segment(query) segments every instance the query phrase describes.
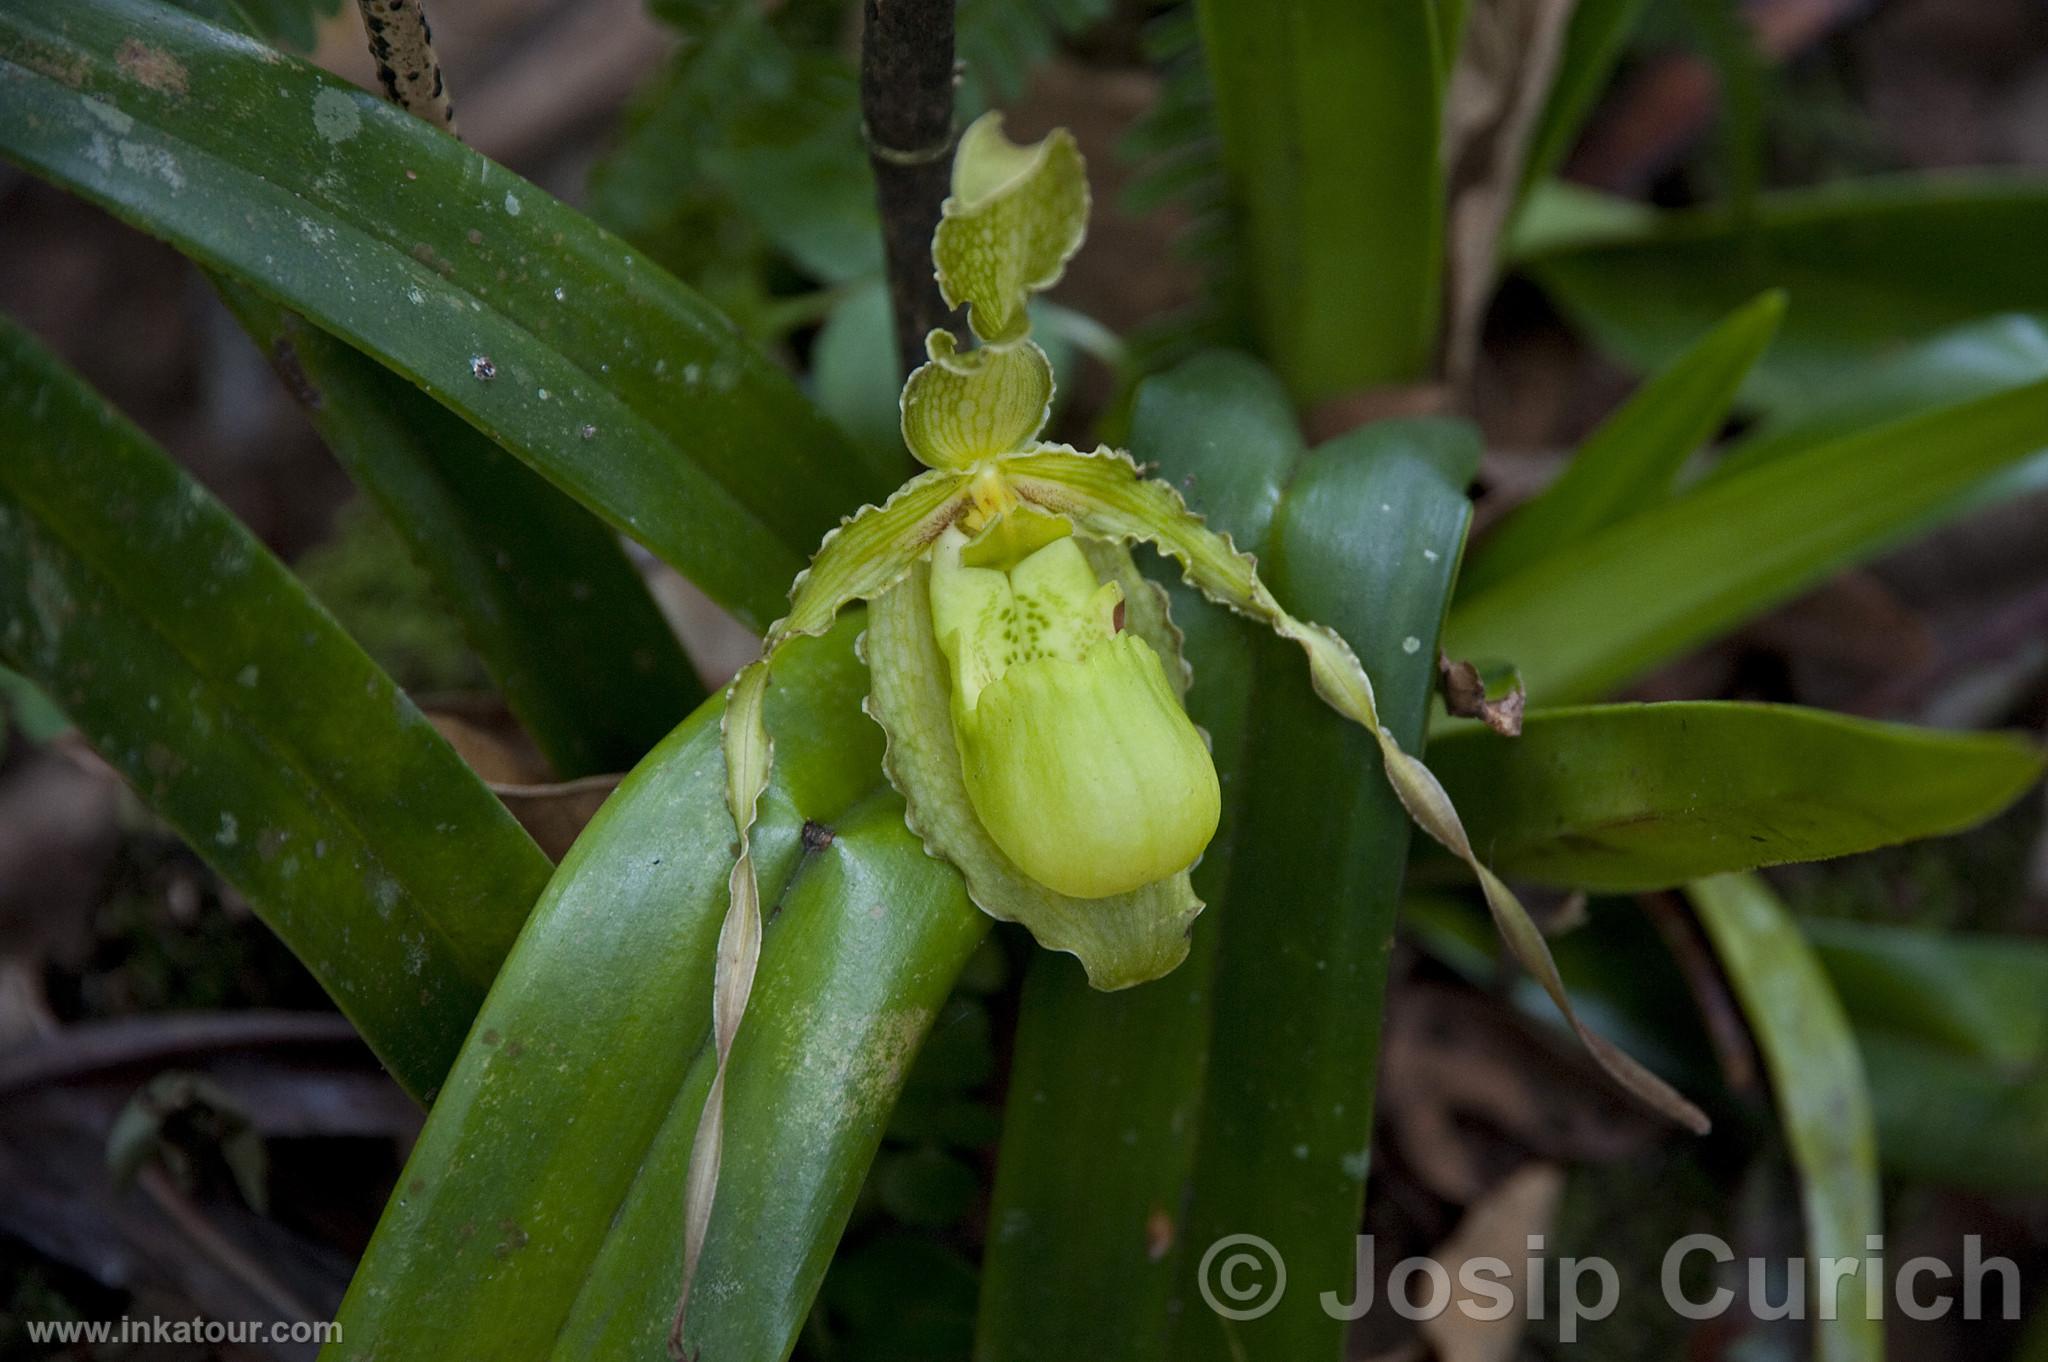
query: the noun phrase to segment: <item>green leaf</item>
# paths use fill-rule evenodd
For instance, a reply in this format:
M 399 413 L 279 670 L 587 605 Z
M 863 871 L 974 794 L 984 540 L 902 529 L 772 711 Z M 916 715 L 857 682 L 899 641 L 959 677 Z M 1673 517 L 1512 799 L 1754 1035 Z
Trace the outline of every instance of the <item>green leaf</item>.
M 705 264 L 731 242 L 733 222 L 694 220 L 738 217 L 806 272 L 830 282 L 850 279 L 880 269 L 879 232 L 873 185 L 861 139 L 857 86 L 847 61 L 833 53 L 799 49 L 752 6 L 724 4 L 697 18 L 682 49 L 636 108 L 620 141 L 592 171 L 592 209 L 600 219 L 678 264 Z
M 2000 735 L 1944 733 L 1785 706 L 1710 701 L 1537 710 L 1528 714 L 1520 738 L 1506 739 L 1470 724 L 1438 737 L 1430 763 L 1463 813 L 1479 854 L 1504 876 L 1614 893 L 1667 888 L 1704 876 L 1789 862 L 1825 859 L 1963 829 L 2004 809 L 2039 780 L 2045 759 L 2037 742 Z
M 417 384 L 626 533 L 638 538 L 753 625 L 778 613 L 780 591 L 825 530 L 869 488 L 837 433 L 701 299 L 572 210 L 419 121 L 306 65 L 143 0 L 82 0 L 59 7 L 11 6 L 0 12 L 0 151 L 298 312 Z M 149 53 L 149 81 L 131 75 L 134 50 Z
M 2039 180 L 1979 175 L 1858 182 L 1762 196 L 1747 226 L 1715 211 L 1665 215 L 1637 234 L 1542 252 L 1522 263 L 1604 351 L 1642 370 L 1668 362 L 1716 319 L 1764 289 L 1783 288 L 1791 309 L 1781 337 L 1746 386 L 1745 396 L 1769 409 L 1802 402 L 1897 348 L 1964 323 L 2004 313 L 2048 311 L 2048 280 L 2018 244 L 2048 236 L 2048 191 Z
M 1206 1084 L 1178 1285 L 1182 1307 L 1174 1333 L 1176 1358 L 1340 1357 L 1346 1330 L 1319 1302 L 1326 1289 L 1349 1300 L 1373 1126 L 1381 1012 L 1410 828 L 1369 734 L 1315 702 L 1288 650 L 1267 649 L 1260 656 L 1229 887 L 1222 893 Z M 1277 597 L 1351 639 L 1377 685 L 1381 720 L 1407 752 L 1420 753 L 1435 676 L 1436 641 L 1471 511 L 1463 493 L 1480 455 L 1479 439 L 1469 427 L 1445 421 L 1388 421 L 1329 442 L 1299 462 L 1266 536 L 1263 568 Z M 1249 1232 L 1273 1244 L 1289 1268 L 1288 1293 L 1271 1314 L 1234 1324 L 1205 1308 L 1190 1279 L 1207 1247 L 1228 1234 Z
M 725 910 L 732 830 L 726 815 L 717 701 L 702 707 L 630 776 L 571 850 L 498 978 L 342 1306 L 343 1357 L 364 1349 L 385 1358 L 661 1357 L 681 1255 L 683 1176 L 714 1061 L 708 1040 L 713 948 Z M 689 1345 L 711 1358 L 788 1355 L 919 1043 L 987 926 L 948 867 L 927 857 L 904 826 L 901 801 L 880 781 L 880 732 L 858 712 L 867 677 L 853 655 L 857 611 L 821 640 L 797 639 L 777 658 L 768 725 L 783 738 L 753 837 L 768 920 L 749 1012 L 734 1050 L 726 1102 L 723 1170 L 690 1313 Z
M 1510 577 L 1547 555 L 1664 500 L 1684 463 L 1720 429 L 1743 378 L 1769 344 L 1785 311 L 1782 293 L 1766 293 L 1738 310 L 1647 383 L 1586 439 L 1556 483 L 1514 512 L 1482 542 L 1463 574 L 1461 589 L 1474 595 Z
M 1353 0 L 1280 0 L 1264 6 L 1205 0 L 1197 7 L 1232 201 L 1245 232 L 1254 327 L 1262 348 L 1299 402 L 1314 402 L 1355 388 L 1420 379 L 1434 363 L 1439 325 L 1444 192 L 1439 147 L 1444 81 L 1432 5 L 1415 0 L 1360 6 Z
M 0 524 L 0 656 L 51 695 L 148 804 L 240 891 L 318 978 L 409 1092 L 425 1098 L 438 1087 L 505 952 L 548 873 L 547 859 L 410 703 L 244 527 L 21 330 L 0 326 Z
M 1534 705 L 1558 705 L 1594 698 L 1837 571 L 1883 550 L 1977 482 L 2040 447 L 2048 425 L 2048 381 L 1857 433 L 1704 485 L 1556 553 L 1491 590 L 1461 601 L 1446 630 L 1445 649 L 1458 658 L 1511 660 L 1520 671 Z
M 431 576 L 515 713 L 562 779 L 627 769 L 667 733 L 703 695 L 702 687 L 642 581 L 611 531 L 438 404 L 329 336 L 239 285 L 225 282 L 221 292 L 331 448 L 403 536 L 408 552 Z
M 931 248 L 940 289 L 948 307 L 967 307 L 970 327 L 985 342 L 1013 342 L 1029 330 L 1026 306 L 1031 294 L 1055 284 L 1085 236 L 1090 200 L 1084 167 L 1072 134 L 1060 128 L 1028 147 L 1010 142 L 1002 131 L 1002 115 L 993 112 L 976 120 L 961 136 L 953 164 L 950 196 L 944 201 Z
M 1768 1070 L 1779 1119 L 1801 1179 L 1808 1262 L 1815 1265 L 1814 1354 L 1822 1362 L 1881 1362 L 1884 1341 L 1882 1315 L 1863 1308 L 1867 1278 L 1875 1269 L 1866 1240 L 1883 1232 L 1871 1101 L 1849 1023 L 1822 967 L 1776 896 L 1755 876 L 1727 876 L 1695 882 L 1687 891 L 1738 998 Z M 1827 1258 L 1856 1260 L 1858 1271 L 1841 1279 L 1838 1309 L 1827 1309 L 1830 1293 L 1819 1265 Z
M 1184 1251 L 1184 1190 L 1192 1169 L 1209 1032 L 1209 988 L 1219 927 L 1214 916 L 1196 919 L 1189 956 L 1167 981 L 1114 994 L 1092 990 L 1075 962 L 1050 952 L 1033 955 L 1019 1012 L 984 1263 L 976 1356 L 988 1362 L 1035 1362 L 1048 1357 L 1096 1355 L 1136 1362 L 1164 1362 L 1169 1352 L 1168 1305 Z M 1147 460 L 1164 459 L 1177 484 L 1246 550 L 1260 551 L 1275 507 L 1302 448 L 1287 393 L 1265 368 L 1240 355 L 1202 355 L 1139 388 L 1133 446 Z M 1251 723 L 1254 658 L 1262 651 L 1289 699 L 1268 696 L 1260 705 L 1320 706 L 1299 684 L 1299 656 L 1291 646 L 1203 599 L 1169 570 L 1174 618 L 1198 667 L 1187 699 L 1192 717 L 1207 730 L 1226 797 L 1221 825 L 1193 876 L 1197 894 L 1216 903 L 1229 884 L 1241 812 L 1256 795 L 1242 784 Z
M 2048 331 L 2033 317 L 2011 315 L 1965 325 L 1864 366 L 1823 389 L 1802 395 L 1796 403 L 1785 403 L 1719 456 L 1707 476 L 1722 478 L 1808 447 L 1886 422 L 2048 379 Z

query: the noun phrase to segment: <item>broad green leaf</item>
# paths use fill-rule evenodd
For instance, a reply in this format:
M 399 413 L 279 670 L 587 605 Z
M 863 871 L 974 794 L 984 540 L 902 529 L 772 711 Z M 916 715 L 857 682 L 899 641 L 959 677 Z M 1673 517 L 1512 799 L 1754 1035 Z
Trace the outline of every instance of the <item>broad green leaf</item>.
M 1726 477 L 1793 452 L 1893 420 L 2048 379 L 2048 331 L 2033 316 L 2009 315 L 1960 327 L 1866 365 L 1826 388 L 1801 395 L 1797 402 L 1784 404 L 1716 460 L 1707 477 Z
M 2048 382 L 2041 382 L 1844 437 L 1707 484 L 1564 549 L 1488 591 L 1460 601 L 1446 630 L 1445 648 L 1453 657 L 1512 660 L 1536 705 L 1559 705 L 1595 698 L 1847 566 L 1877 554 L 1974 484 L 2039 448 L 2048 432 Z
M 1218 741 L 1236 818 L 1197 873 L 1238 909 L 1196 933 L 1195 955 L 1173 977 L 1100 1007 L 1075 995 L 1072 978 L 1037 970 L 1016 1082 L 1030 1081 L 1031 1107 L 1012 1099 L 979 1346 L 988 1356 L 1019 1357 L 1102 1350 L 1102 1329 L 1114 1328 L 1118 1356 L 1199 1356 L 1228 1349 L 1187 1278 L 1221 1224 L 1266 1235 L 1312 1276 L 1342 1258 L 1332 1289 L 1349 1282 L 1349 1252 L 1362 1192 L 1385 944 L 1408 831 L 1404 812 L 1378 770 L 1377 744 L 1303 688 L 1299 655 L 1282 642 L 1212 615 L 1191 637 L 1221 644 L 1219 691 L 1203 701 L 1205 662 L 1195 654 L 1197 714 L 1227 716 Z M 1434 634 L 1469 510 L 1459 490 L 1478 451 L 1464 429 L 1439 423 L 1388 423 L 1334 443 L 1295 470 L 1299 447 L 1284 394 L 1257 367 L 1216 356 L 1189 366 L 1143 400 L 1139 451 L 1206 509 L 1242 508 L 1244 520 L 1220 526 L 1266 542 L 1273 585 L 1342 623 L 1392 681 L 1388 715 L 1407 741 L 1419 730 L 1431 662 L 1418 635 Z M 1307 1292 L 1297 1305 L 1246 1329 L 1291 1357 L 1304 1337 L 1335 1351 L 1340 1332 Z M 1298 1044 L 1300 1029 L 1318 1026 L 1369 1037 L 1340 1054 Z M 1200 1115 L 1192 1113 L 1206 1038 L 1214 1037 L 1210 1100 Z M 1050 1271 L 1080 1241 L 1103 1274 Z M 1199 1150 L 1192 1220 L 1177 1220 L 1182 1182 Z M 1088 1073 L 1055 1073 L 1057 1053 L 1096 1055 Z M 1220 947 L 1213 1026 L 1205 1013 L 1205 970 Z M 1168 1122 L 1133 1103 L 1143 1094 L 1186 1114 Z M 1243 702 L 1244 673 L 1255 666 L 1264 688 L 1255 707 Z M 1357 912 L 1362 895 L 1385 912 Z M 1077 1275 L 1090 1295 L 1076 1309 Z
M 1866 1240 L 1883 1232 L 1871 1099 L 1853 1035 L 1828 977 L 1783 906 L 1759 877 L 1736 875 L 1698 881 L 1687 891 L 1734 989 L 1769 1072 L 1777 1113 L 1801 1180 L 1808 1263 L 1815 1265 L 1813 1332 L 1819 1362 L 1882 1362 L 1884 1337 L 1882 1314 L 1865 1309 L 1865 1288 L 1874 1269 Z M 1857 1260 L 1859 1271 L 1840 1280 L 1837 1309 L 1829 1310 L 1830 1289 L 1819 1265 L 1828 1258 Z
M 988 1362 L 1034 1362 L 1047 1357 L 1101 1355 L 1142 1362 L 1170 1357 L 1168 1309 L 1185 1251 L 1184 1194 L 1192 1169 L 1209 1039 L 1209 987 L 1220 924 L 1213 914 L 1195 920 L 1188 958 L 1163 982 L 1114 994 L 1091 989 L 1076 962 L 1050 952 L 1033 955 L 1020 1007 L 984 1262 L 976 1355 Z M 1162 460 L 1176 483 L 1244 548 L 1257 552 L 1302 446 L 1286 392 L 1266 369 L 1238 355 L 1201 356 L 1139 389 L 1132 445 L 1147 460 Z M 1243 784 L 1255 658 L 1262 649 L 1292 698 L 1262 697 L 1260 713 L 1280 704 L 1321 707 L 1300 689 L 1296 652 L 1264 630 L 1204 601 L 1168 570 L 1174 617 L 1196 670 L 1188 701 L 1191 714 L 1208 732 L 1225 797 L 1222 823 L 1193 876 L 1197 894 L 1223 907 L 1242 812 L 1257 795 Z
M 681 1262 L 683 1178 L 713 1064 L 708 1037 L 714 941 L 725 912 L 732 829 L 726 815 L 717 701 L 702 707 L 631 775 L 566 857 L 490 993 L 444 1095 L 433 1111 L 340 1313 L 345 1340 L 329 1356 L 551 1358 L 662 1357 Z M 961 966 L 987 929 L 951 870 L 926 856 L 903 825 L 902 804 L 880 779 L 881 733 L 858 712 L 867 674 L 852 655 L 857 613 L 820 640 L 797 640 L 779 657 L 768 699 L 768 728 L 779 735 L 774 775 L 752 836 L 768 919 L 750 1007 L 735 1048 L 727 1093 L 723 1171 L 690 1313 L 689 1345 L 709 1357 L 783 1357 L 790 1351 L 916 1050 Z
M 914 456 L 930 468 L 963 470 L 980 461 L 1017 449 L 1038 433 L 1049 417 L 1053 394 L 1053 371 L 1044 351 L 1028 340 L 1009 346 L 984 346 L 962 353 L 950 331 L 934 330 L 925 341 L 929 360 L 911 374 L 901 394 L 901 435 Z
M 1055 284 L 1085 236 L 1090 196 L 1082 161 L 1072 135 L 1061 128 L 1027 147 L 1010 142 L 1002 131 L 1002 116 L 993 112 L 976 120 L 961 136 L 953 165 L 951 191 L 931 246 L 940 289 L 949 307 L 966 307 L 971 328 L 985 342 L 1012 342 L 1028 331 L 1028 296 Z
M 818 537 L 867 490 L 865 475 L 834 429 L 706 303 L 583 217 L 420 121 L 293 59 L 143 0 L 82 0 L 59 7 L 0 5 L 0 153 L 100 203 L 216 270 L 251 285 L 413 381 L 614 525 L 645 543 L 750 623 L 763 624 Z
M 1784 295 L 1769 292 L 1738 310 L 1647 383 L 1585 440 L 1554 485 L 1515 511 L 1478 546 L 1460 581 L 1464 592 L 1475 595 L 1525 569 L 1528 565 L 1607 526 L 1663 502 L 1682 467 L 1721 427 L 1743 378 L 1769 344 L 1784 312 Z
M 431 576 L 510 705 L 561 779 L 628 769 L 703 697 L 702 686 L 613 532 L 415 388 L 249 290 L 230 283 L 221 292 L 330 447 L 401 535 L 410 554 Z
M 1617 893 L 1674 887 L 1690 879 L 1794 861 L 1825 859 L 1960 830 L 1999 812 L 2039 781 L 2044 753 L 2035 741 L 1999 735 L 1943 733 L 1788 706 L 1711 702 L 1542 709 L 1528 713 L 1520 738 L 1506 739 L 1471 724 L 1437 737 L 1430 761 L 1463 813 L 1480 856 L 1506 877 Z
M 1747 225 L 1716 211 L 1666 215 L 1632 235 L 1546 251 L 1522 264 L 1605 351 L 1642 370 L 1666 363 L 1719 317 L 1764 289 L 1785 289 L 1791 304 L 1783 333 L 1744 391 L 1767 410 L 1802 402 L 1902 345 L 1926 339 L 1956 326 L 2007 312 L 2048 312 L 2048 282 L 2025 246 L 2048 233 L 2048 187 L 2033 179 L 1977 175 L 1856 182 L 1763 196 Z
M 1319 1303 L 1325 1289 L 1348 1300 L 1370 1148 L 1385 975 L 1411 829 L 1370 736 L 1314 703 L 1293 658 L 1268 647 L 1256 672 L 1261 711 L 1249 718 L 1240 821 L 1221 908 L 1208 1070 L 1182 1264 L 1175 1357 L 1341 1357 L 1345 1330 Z M 1471 429 L 1443 421 L 1393 421 L 1372 425 L 1324 445 L 1299 462 L 1267 532 L 1263 562 L 1276 596 L 1350 638 L 1376 681 L 1382 721 L 1407 751 L 1419 753 L 1435 677 L 1436 635 L 1449 595 L 1471 510 L 1463 492 L 1481 451 Z M 1289 1291 L 1275 1311 L 1234 1325 L 1204 1307 L 1191 1279 L 1203 1252 L 1221 1236 L 1255 1232 L 1273 1244 L 1289 1267 Z M 1173 452 L 1161 450 L 1170 477 Z
M 243 526 L 22 331 L 0 326 L 0 511 L 0 657 L 48 693 L 147 802 L 241 893 L 318 978 L 409 1092 L 424 1099 L 438 1087 L 498 966 L 549 871 L 546 858 L 404 696 Z
M 1646 0 L 1576 0 L 1549 94 L 1531 137 L 1524 169 L 1523 196 L 1538 182 L 1559 171 L 1583 127 L 1605 89 Z
M 1361 6 L 1353 0 L 1277 0 L 1267 6 L 1205 0 L 1199 5 L 1202 39 L 1233 206 L 1244 230 L 1254 330 L 1262 348 L 1299 402 L 1317 401 L 1355 388 L 1423 379 L 1435 360 L 1442 288 L 1443 174 L 1438 153 L 1445 81 L 1432 7 L 1416 0 Z

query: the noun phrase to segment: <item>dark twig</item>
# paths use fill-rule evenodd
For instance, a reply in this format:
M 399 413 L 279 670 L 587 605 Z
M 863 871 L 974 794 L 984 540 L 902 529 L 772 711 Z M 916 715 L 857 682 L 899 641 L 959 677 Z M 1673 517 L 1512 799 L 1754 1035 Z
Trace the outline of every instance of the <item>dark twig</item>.
M 459 136 L 452 105 L 433 43 L 422 0 L 358 0 L 379 79 L 389 99 L 408 112 Z
M 905 374 L 924 361 L 924 337 L 932 329 L 946 324 L 947 310 L 934 278 L 930 245 L 948 187 L 954 128 L 954 0 L 865 0 L 861 66 L 862 112 L 882 224 L 885 260 L 901 367 Z

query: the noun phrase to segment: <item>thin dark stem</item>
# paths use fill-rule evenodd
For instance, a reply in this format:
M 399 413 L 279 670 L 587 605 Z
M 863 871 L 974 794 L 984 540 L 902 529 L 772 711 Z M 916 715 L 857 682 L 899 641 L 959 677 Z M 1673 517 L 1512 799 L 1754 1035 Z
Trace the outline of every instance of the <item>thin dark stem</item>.
M 422 0 L 358 0 L 378 76 L 389 100 L 413 114 L 459 137 L 452 105 L 434 47 Z
M 883 231 L 885 260 L 901 366 L 906 374 L 924 360 L 924 336 L 932 329 L 946 324 L 947 310 L 932 274 L 931 240 L 948 187 L 954 116 L 954 0 L 865 0 L 861 66 L 861 100 Z

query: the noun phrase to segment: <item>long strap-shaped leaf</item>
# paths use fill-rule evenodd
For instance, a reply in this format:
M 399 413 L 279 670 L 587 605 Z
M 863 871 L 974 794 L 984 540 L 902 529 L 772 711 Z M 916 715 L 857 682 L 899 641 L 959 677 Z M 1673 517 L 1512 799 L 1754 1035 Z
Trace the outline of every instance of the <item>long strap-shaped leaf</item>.
M 1747 303 L 1644 384 L 1579 447 L 1559 479 L 1529 503 L 1516 508 L 1471 556 L 1460 577 L 1461 589 L 1472 595 L 1508 578 L 1549 553 L 1666 499 L 1685 462 L 1715 434 L 1727 417 L 1741 383 L 1770 342 L 1785 311 L 1785 296 L 1775 290 Z
M 1455 608 L 1444 647 L 1455 657 L 1512 658 L 1537 705 L 1561 705 L 1590 700 L 1853 562 L 1872 556 L 1956 503 L 1965 490 L 2048 444 L 2048 382 L 2038 382 L 1824 443 L 1717 480 L 1566 546 Z
M 51 694 L 148 803 L 233 884 L 314 973 L 410 1092 L 424 1099 L 440 1085 L 492 977 L 550 870 L 546 858 L 408 701 L 244 527 L 22 331 L 0 324 L 0 552 L 0 654 Z
M 1091 532 L 1120 540 L 1150 542 L 1179 562 L 1189 583 L 1217 602 L 1264 623 L 1301 646 L 1308 655 L 1313 684 L 1327 702 L 1374 734 L 1391 783 L 1415 822 L 1466 864 L 1478 879 L 1497 926 L 1517 958 L 1545 989 L 1589 1050 L 1615 1080 L 1647 1104 L 1698 1132 L 1709 1127 L 1703 1112 L 1587 1026 L 1578 1017 L 1540 931 L 1506 884 L 1478 858 L 1447 795 L 1427 766 L 1401 748 L 1379 722 L 1371 681 L 1347 644 L 1329 630 L 1293 619 L 1260 583 L 1252 559 L 1237 552 L 1227 536 L 1208 529 L 1168 484 L 1143 480 L 1128 457 L 1103 451 L 1090 456 L 1068 451 L 1022 456 L 1006 465 L 1017 495 L 1068 517 Z
M 675 1307 L 686 1171 L 717 1058 L 710 1034 L 714 957 L 728 898 L 734 830 L 723 814 L 725 774 L 716 697 L 663 742 L 611 797 L 565 859 L 496 980 L 382 1219 L 341 1311 L 336 1360 L 366 1353 L 394 1362 L 486 1355 L 507 1362 L 661 1357 Z M 794 1344 L 916 1052 L 966 958 L 989 929 L 949 868 L 925 855 L 881 775 L 882 732 L 860 714 L 868 677 L 853 648 L 863 621 L 850 612 L 824 640 L 797 640 L 779 655 L 767 704 L 776 768 L 750 839 L 764 913 L 760 962 L 725 1084 L 725 1127 L 718 1202 L 702 1251 L 686 1341 L 705 1358 L 782 1358 Z
M 404 375 L 624 532 L 642 540 L 721 602 L 757 626 L 776 615 L 780 591 L 836 516 L 870 490 L 840 436 L 723 316 L 633 249 L 541 191 L 420 121 L 310 66 L 148 0 L 79 0 L 59 6 L 0 0 L 0 153 L 104 206 L 213 268 L 248 283 Z
M 1884 1350 L 1883 1310 L 1871 1310 L 1865 1301 L 1882 1301 L 1879 1264 L 1868 1260 L 1868 1249 L 1884 1229 L 1878 1179 L 1878 1151 L 1870 1098 L 1850 1023 L 1820 961 L 1780 902 L 1758 875 L 1728 875 L 1696 882 L 1687 891 L 1729 977 L 1768 1070 L 1778 1116 L 1801 1180 L 1806 1242 L 1822 1306 L 1814 1312 L 1814 1356 L 1821 1362 L 1882 1362 Z M 1857 1269 L 1845 1282 L 1817 1265 L 1847 1261 Z
M 1596 891 L 1625 892 L 1673 888 L 1693 879 L 1795 861 L 1823 860 L 1962 829 L 2003 810 L 2040 780 L 2045 756 L 2038 742 L 2018 735 L 1939 732 L 1790 706 L 1712 702 L 1570 707 L 1531 712 L 1519 737 L 1508 740 L 1472 724 L 1434 739 L 1430 762 L 1458 803 L 1475 843 L 1498 870 L 1516 878 Z

